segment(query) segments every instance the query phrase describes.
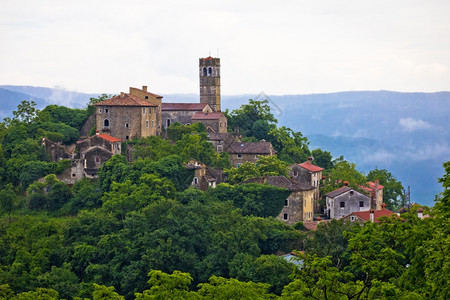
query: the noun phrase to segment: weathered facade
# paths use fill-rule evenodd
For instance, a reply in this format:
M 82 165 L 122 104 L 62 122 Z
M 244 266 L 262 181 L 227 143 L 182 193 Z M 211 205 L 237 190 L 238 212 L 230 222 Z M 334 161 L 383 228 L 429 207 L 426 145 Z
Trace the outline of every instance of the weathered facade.
M 270 156 L 276 154 L 276 152 L 273 148 L 272 144 L 263 140 L 260 142 L 234 142 L 230 144 L 226 150 L 229 154 L 231 165 L 233 167 L 239 167 L 241 164 L 246 162 L 255 163 L 259 160 L 258 156 Z
M 193 180 L 191 184 L 192 186 L 201 190 L 205 191 L 209 188 L 215 188 L 217 184 L 217 180 L 213 177 L 207 174 L 207 169 L 206 165 L 196 160 L 192 159 L 190 159 L 186 166 L 187 169 L 194 170 L 194 175 Z
M 145 85 L 142 90 L 134 88 L 130 88 L 130 94 L 122 93 L 120 95 L 95 104 L 96 108 L 96 124 L 99 131 L 106 134 L 126 140 L 134 138 L 141 138 L 149 136 L 161 135 L 161 101 L 162 97 L 148 92 L 147 93 Z
M 339 219 L 353 212 L 365 211 L 369 211 L 370 207 L 370 198 L 367 196 L 347 186 L 344 186 L 327 194 L 326 195 L 326 204 L 327 214 L 329 218 L 335 219 Z
M 200 102 L 208 104 L 215 112 L 220 112 L 221 110 L 220 73 L 220 58 L 214 58 L 210 56 L 206 58 L 200 58 L 199 61 L 200 90 Z
M 188 125 L 192 123 L 192 118 L 195 113 L 212 113 L 213 111 L 210 106 L 206 103 L 162 103 L 162 111 L 163 129 L 167 129 L 170 125 L 176 122 L 180 123 L 184 125 Z
M 396 217 L 396 214 L 382 206 L 382 210 L 375 210 L 371 209 L 368 211 L 353 212 L 350 214 L 343 217 L 343 219 L 352 223 L 359 223 L 361 224 L 367 222 L 377 222 L 378 219 L 385 216 L 387 217 L 395 215 Z
M 73 164 L 74 172 L 81 167 L 76 164 L 81 164 L 83 170 L 84 168 L 84 176 L 88 177 L 92 177 L 96 175 L 98 168 L 100 168 L 104 162 L 110 159 L 113 155 L 121 153 L 121 144 L 122 140 L 111 136 L 106 134 L 99 134 L 89 137 L 88 139 L 77 142 L 77 150 L 80 156 L 79 162 L 75 162 L 74 166 Z M 78 172 L 73 174 L 80 173 Z
M 222 112 L 214 112 L 210 113 L 196 112 L 192 117 L 191 122 L 194 123 L 199 122 L 203 123 L 208 133 L 226 133 L 227 131 L 227 120 L 225 116 Z
M 247 183 L 258 183 L 262 184 L 266 183 L 273 186 L 287 189 L 291 192 L 289 196 L 285 201 L 285 204 L 277 218 L 289 225 L 292 225 L 300 221 L 312 221 L 314 216 L 313 207 L 313 199 L 314 187 L 305 183 L 301 183 L 290 180 L 283 176 L 267 176 L 265 177 L 259 177 L 250 179 L 244 182 Z
M 371 207 L 377 210 L 381 210 L 382 209 L 383 201 L 383 192 L 384 186 L 383 186 L 379 184 L 379 180 L 378 179 L 374 181 L 376 182 L 368 182 L 366 186 L 361 186 L 361 187 L 367 194 L 371 199 Z
M 307 183 L 315 187 L 314 196 L 314 209 L 315 213 L 320 213 L 320 206 L 319 202 L 320 198 L 320 182 L 322 178 L 322 174 L 323 168 L 312 164 L 313 158 L 309 157 L 307 161 L 303 163 L 299 164 L 294 164 L 290 166 L 290 171 L 289 176 L 293 178 L 297 181 Z
M 213 145 L 213 146 L 217 153 L 220 153 L 227 150 L 230 145 L 235 142 L 239 140 L 234 134 L 230 133 L 209 133 L 208 135 L 208 139 Z

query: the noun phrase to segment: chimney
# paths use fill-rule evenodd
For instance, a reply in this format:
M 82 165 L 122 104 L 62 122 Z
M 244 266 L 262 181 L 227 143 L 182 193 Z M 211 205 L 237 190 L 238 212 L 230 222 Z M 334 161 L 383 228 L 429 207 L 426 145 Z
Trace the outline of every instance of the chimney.
M 307 162 L 311 164 L 314 159 L 311 155 L 309 158 L 308 156 Z
M 417 215 L 419 219 L 423 219 L 423 209 L 421 208 L 420 207 L 417 211 Z
M 124 96 L 124 92 L 121 92 L 120 97 L 123 98 Z
M 370 221 L 373 222 L 374 222 L 374 210 L 372 209 L 370 209 L 369 213 L 370 211 Z
M 96 135 L 99 135 L 99 130 L 96 130 Z
M 375 187 L 378 188 L 379 184 L 379 179 L 376 179 L 375 182 Z
M 344 181 L 344 186 L 348 186 L 349 184 L 349 182 L 348 181 Z
M 381 204 L 381 209 L 384 210 L 386 210 L 386 206 L 388 206 L 384 203 Z
M 147 86 L 142 86 L 142 90 L 145 91 L 147 91 Z

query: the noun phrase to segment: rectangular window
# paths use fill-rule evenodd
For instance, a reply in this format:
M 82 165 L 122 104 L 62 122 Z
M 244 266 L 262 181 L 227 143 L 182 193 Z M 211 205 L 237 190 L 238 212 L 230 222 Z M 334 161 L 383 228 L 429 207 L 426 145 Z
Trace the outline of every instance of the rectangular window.
M 152 113 L 152 108 L 150 106 L 149 111 L 150 116 Z
M 126 128 L 129 128 L 129 124 L 127 122 L 125 125 Z
M 149 126 L 149 122 L 150 121 L 146 120 L 146 128 L 150 127 Z
M 283 215 L 283 220 L 288 220 L 288 215 L 289 214 L 285 213 Z
M 105 113 L 109 113 L 109 109 L 107 107 L 105 110 Z
M 345 202 L 343 201 L 341 202 L 340 203 L 340 207 L 343 208 L 345 207 Z
M 238 159 L 242 159 L 242 154 L 238 154 L 237 157 Z
M 152 128 L 154 128 L 154 121 L 152 121 Z
M 98 163 L 100 162 L 100 158 L 99 157 L 95 157 L 95 162 Z
M 102 113 L 102 109 L 99 109 L 98 112 L 100 115 Z
M 146 108 L 144 106 L 143 110 L 143 114 L 147 113 L 146 112 Z
M 289 204 L 289 203 L 288 199 L 285 199 L 284 207 L 285 206 L 286 208 Z
M 359 204 L 360 207 L 364 207 L 364 201 L 360 201 Z

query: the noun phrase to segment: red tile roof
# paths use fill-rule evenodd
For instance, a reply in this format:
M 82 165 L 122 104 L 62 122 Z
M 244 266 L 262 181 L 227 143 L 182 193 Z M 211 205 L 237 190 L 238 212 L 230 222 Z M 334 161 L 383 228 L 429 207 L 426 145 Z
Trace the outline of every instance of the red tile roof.
M 148 106 L 152 107 L 157 105 L 152 103 L 147 100 L 144 100 L 130 94 L 124 94 L 123 96 L 119 95 L 120 96 L 115 96 L 109 99 L 102 101 L 93 105 L 97 106 L 145 106 L 149 107 Z
M 320 167 L 315 165 L 308 161 L 301 164 L 298 164 L 299 166 L 304 168 L 312 172 L 318 172 L 323 170 L 324 169 Z
M 389 216 L 394 214 L 395 216 L 395 213 L 387 209 L 382 209 L 384 210 L 374 210 L 374 220 L 384 216 Z M 352 214 L 357 216 L 366 221 L 369 221 L 370 219 L 370 211 L 361 211 L 357 212 L 353 212 Z
M 109 135 L 107 134 L 99 134 L 98 136 L 110 142 L 120 142 L 123 140 Z
M 371 182 L 368 182 L 369 187 L 376 190 L 380 190 L 384 188 L 385 187 L 381 185 L 370 181 Z
M 147 94 L 152 96 L 156 98 L 162 98 L 164 97 L 150 92 L 147 91 L 147 90 L 131 87 L 130 86 L 130 90 L 133 89 L 134 89 Z
M 165 111 L 201 111 L 209 104 L 203 103 L 162 103 L 162 110 Z
M 221 112 L 205 113 L 199 112 L 195 112 L 191 119 L 194 120 L 216 120 L 222 118 L 220 117 L 224 117 L 224 114 Z

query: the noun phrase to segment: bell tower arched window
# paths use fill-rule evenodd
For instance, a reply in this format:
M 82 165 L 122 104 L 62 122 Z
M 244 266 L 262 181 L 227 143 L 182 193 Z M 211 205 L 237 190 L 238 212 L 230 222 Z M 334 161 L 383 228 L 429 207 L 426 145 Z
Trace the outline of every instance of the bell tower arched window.
M 212 76 L 212 69 L 210 66 L 208 69 L 208 76 Z
M 207 67 L 203 68 L 203 76 L 207 76 L 207 68 L 205 68 Z
M 105 119 L 104 122 L 104 127 L 109 127 L 109 123 L 110 123 L 108 119 Z

